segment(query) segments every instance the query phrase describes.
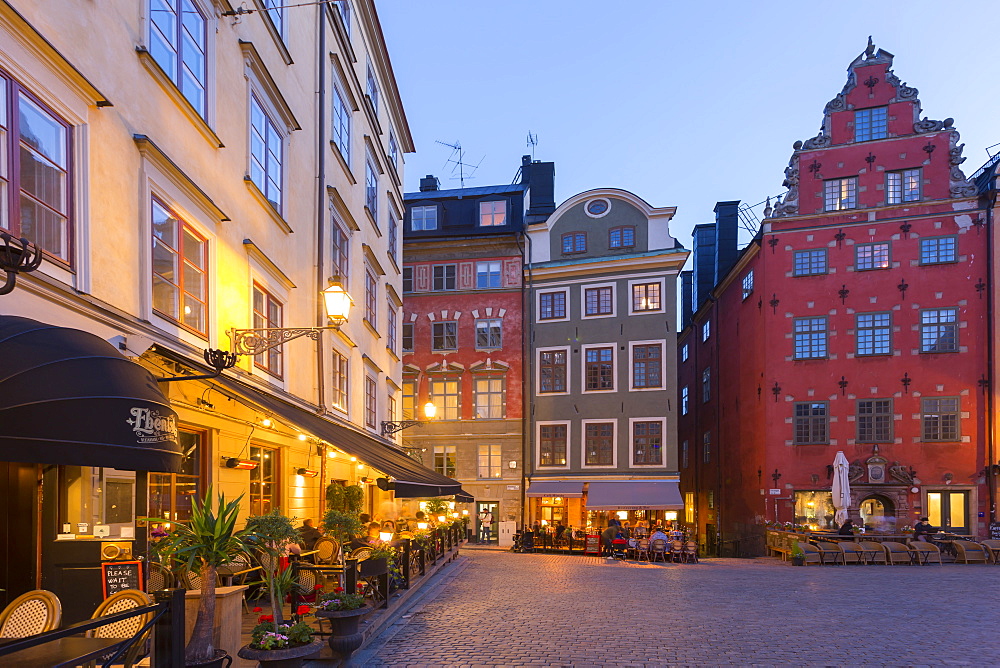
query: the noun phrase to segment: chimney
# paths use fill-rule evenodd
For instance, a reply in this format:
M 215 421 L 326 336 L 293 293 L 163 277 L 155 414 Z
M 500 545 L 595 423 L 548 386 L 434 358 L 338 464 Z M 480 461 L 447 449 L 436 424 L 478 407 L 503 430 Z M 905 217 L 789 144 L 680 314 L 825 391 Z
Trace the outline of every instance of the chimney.
M 434 175 L 428 175 L 420 179 L 419 190 L 423 192 L 435 191 L 439 190 L 440 182 Z
M 735 263 L 738 256 L 738 211 L 740 200 L 717 202 L 714 211 L 716 215 L 715 232 L 715 259 L 714 282 L 719 283 L 726 275 Z
M 686 270 L 681 272 L 681 289 L 682 293 L 681 298 L 681 328 L 682 330 L 691 325 L 693 310 L 693 270 Z
M 532 161 L 530 156 L 524 155 L 522 159 L 522 182 L 528 186 L 528 208 L 526 212 L 527 223 L 537 222 L 546 218 L 555 210 L 554 191 L 554 180 L 555 168 L 553 162 Z
M 694 254 L 693 283 L 694 292 L 692 302 L 692 311 L 696 311 L 705 300 L 715 284 L 715 254 L 716 248 L 715 243 L 716 235 L 714 223 L 695 225 L 693 232 L 693 250 Z

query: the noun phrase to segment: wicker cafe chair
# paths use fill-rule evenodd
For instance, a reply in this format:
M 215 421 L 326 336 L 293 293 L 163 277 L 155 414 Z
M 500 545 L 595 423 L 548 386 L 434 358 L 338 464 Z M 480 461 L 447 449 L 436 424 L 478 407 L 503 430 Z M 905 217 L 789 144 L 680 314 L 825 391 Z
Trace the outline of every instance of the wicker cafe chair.
M 362 547 L 356 549 L 351 552 L 348 558 L 357 560 L 362 561 L 369 558 L 373 549 L 366 547 Z
M 645 538 L 639 538 L 636 549 L 636 559 L 641 561 L 644 556 L 647 562 L 650 558 L 650 541 Z
M 684 546 L 684 560 L 689 563 L 698 563 L 698 544 L 694 541 L 687 541 Z
M 905 544 L 893 541 L 884 541 L 880 544 L 885 552 L 885 557 L 888 564 L 893 565 L 897 563 L 912 564 L 912 554 Z
M 683 561 L 684 557 L 684 546 L 682 541 L 676 540 L 671 541 L 670 554 L 672 561 L 679 563 Z
M 659 557 L 659 561 L 666 562 L 667 560 L 668 551 L 666 541 L 662 539 L 657 539 L 652 541 L 650 548 L 649 548 L 651 555 L 650 561 L 655 562 Z
M 842 551 L 837 543 L 821 541 L 816 541 L 815 544 L 820 551 L 821 558 L 824 563 L 831 563 L 835 565 L 837 564 L 838 560 L 844 558 L 844 552 Z M 828 557 L 832 557 L 832 561 L 827 561 Z
M 33 590 L 21 595 L 12 601 L 0 614 L 0 638 L 24 638 L 56 629 L 60 625 L 62 612 L 61 603 L 54 593 L 44 590 Z
M 340 551 L 340 545 L 335 539 L 325 536 L 318 539 L 313 547 L 316 551 L 314 556 L 315 562 L 319 564 L 329 565 L 334 563 Z
M 980 544 L 988 551 L 990 559 L 995 565 L 1000 564 L 1000 540 L 994 539 L 980 540 Z
M 856 544 L 861 548 L 868 552 L 869 563 L 887 563 L 886 554 L 882 547 L 881 543 L 873 541 L 861 541 Z
M 940 549 L 935 545 L 931 543 L 920 541 L 914 541 L 907 546 L 913 553 L 915 563 L 920 565 L 935 562 L 943 566 Z
M 146 588 L 147 592 L 153 592 L 171 588 L 174 582 L 174 577 L 172 572 L 162 563 L 151 561 L 147 563 L 148 574 Z
M 957 551 L 956 563 L 960 561 L 967 564 L 973 562 L 981 562 L 988 563 L 987 549 L 975 542 L 967 540 L 956 540 L 951 543 Z
M 118 592 L 105 599 L 96 609 L 91 619 L 125 611 L 151 604 L 152 600 L 149 595 L 141 591 L 129 589 Z M 149 612 L 144 614 L 108 624 L 86 632 L 86 637 L 97 638 L 130 638 L 136 635 L 153 618 L 153 613 Z M 145 631 L 129 648 L 122 657 L 122 662 L 125 668 L 131 668 L 143 651 L 146 639 L 151 632 L 151 628 Z M 90 662 L 87 666 L 94 666 L 97 662 Z
M 864 564 L 864 549 L 857 543 L 853 541 L 839 541 L 837 544 L 838 549 L 842 552 L 842 559 L 844 564 L 851 563 L 855 563 Z

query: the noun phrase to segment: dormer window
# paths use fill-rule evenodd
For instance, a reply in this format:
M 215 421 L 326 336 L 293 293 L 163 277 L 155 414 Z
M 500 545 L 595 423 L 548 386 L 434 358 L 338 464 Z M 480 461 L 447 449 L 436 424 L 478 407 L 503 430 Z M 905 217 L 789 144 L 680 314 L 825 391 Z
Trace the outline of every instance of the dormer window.
M 562 254 L 584 253 L 587 250 L 586 243 L 586 234 L 582 232 L 573 232 L 562 235 Z
M 479 206 L 480 212 L 480 226 L 501 226 L 505 224 L 506 220 L 506 201 L 496 201 L 480 202 Z
M 411 209 L 411 231 L 418 231 L 437 230 L 437 206 L 431 205 L 429 206 L 416 206 Z
M 622 248 L 630 248 L 635 246 L 635 228 L 631 226 L 626 227 L 619 227 L 611 229 L 609 233 L 609 247 L 613 249 Z
M 856 142 L 887 138 L 887 107 L 876 107 L 878 108 L 863 109 L 855 111 L 855 119 L 854 124 Z

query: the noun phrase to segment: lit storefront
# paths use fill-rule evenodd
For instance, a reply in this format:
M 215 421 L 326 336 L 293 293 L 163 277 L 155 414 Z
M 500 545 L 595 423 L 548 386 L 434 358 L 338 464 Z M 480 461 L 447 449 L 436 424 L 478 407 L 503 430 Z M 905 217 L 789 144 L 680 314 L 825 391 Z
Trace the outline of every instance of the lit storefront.
M 576 530 L 605 527 L 611 517 L 634 524 L 639 521 L 653 523 L 678 520 L 678 512 L 685 507 L 676 481 L 653 480 L 620 480 L 616 481 L 600 480 L 536 480 L 531 482 L 527 492 L 530 523 L 538 522 L 544 526 L 560 522 Z

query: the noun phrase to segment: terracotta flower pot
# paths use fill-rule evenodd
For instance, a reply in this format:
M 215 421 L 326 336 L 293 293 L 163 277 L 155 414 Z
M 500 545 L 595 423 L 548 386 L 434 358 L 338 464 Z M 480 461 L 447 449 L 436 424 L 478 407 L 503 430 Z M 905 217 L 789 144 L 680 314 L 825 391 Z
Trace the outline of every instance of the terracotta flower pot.
M 362 618 L 373 610 L 369 605 L 355 610 L 333 611 L 316 610 L 316 617 L 328 619 L 331 625 L 331 635 L 328 642 L 331 649 L 338 654 L 345 660 L 360 646 L 363 640 L 363 634 L 357 630 Z
M 248 646 L 243 646 L 237 654 L 241 658 L 253 661 L 257 661 L 262 668 L 301 668 L 304 659 L 319 652 L 322 645 L 322 640 L 317 639 L 308 644 L 292 646 L 280 649 L 268 650 L 253 649 Z

